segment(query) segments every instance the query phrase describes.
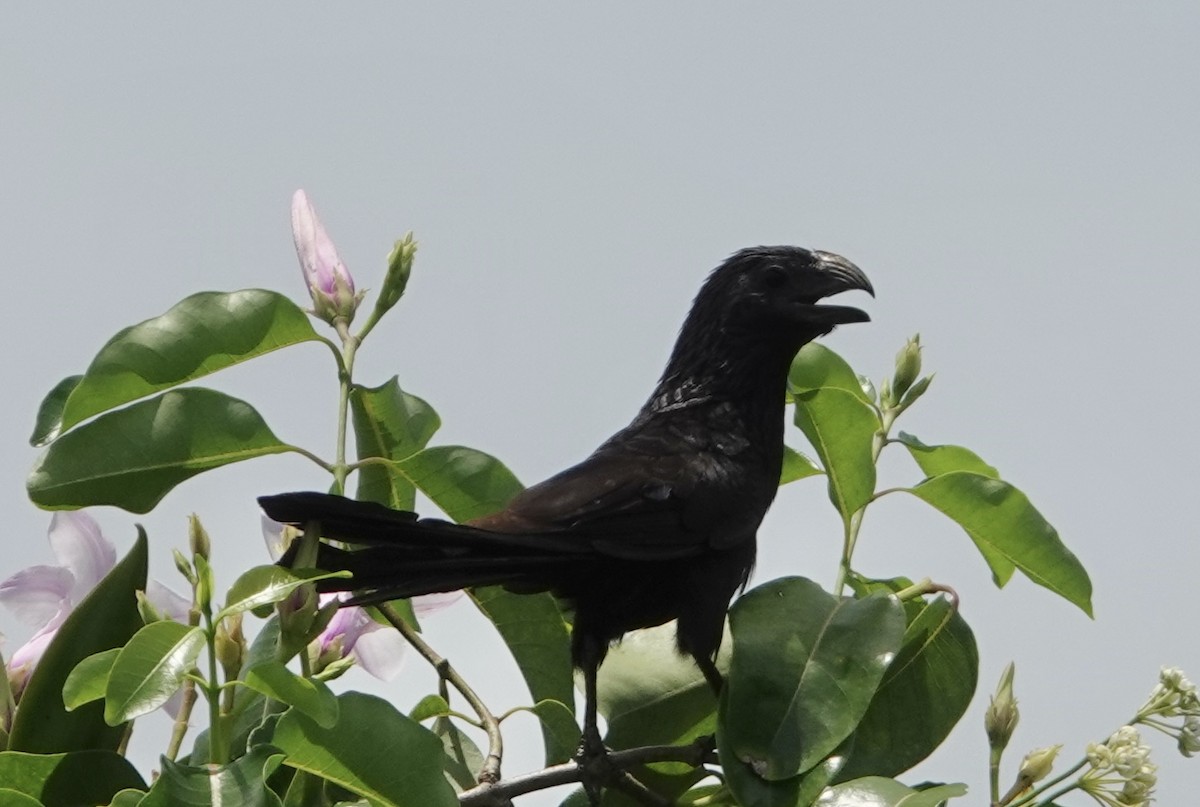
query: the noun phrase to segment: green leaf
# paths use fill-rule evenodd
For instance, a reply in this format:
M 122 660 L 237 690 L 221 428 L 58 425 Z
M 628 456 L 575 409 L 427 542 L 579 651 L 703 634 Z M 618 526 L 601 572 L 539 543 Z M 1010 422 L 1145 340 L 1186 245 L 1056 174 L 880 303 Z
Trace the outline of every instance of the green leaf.
M 63 690 L 63 702 L 68 712 L 81 706 L 104 697 L 110 672 L 121 648 L 112 648 L 92 655 L 80 661 L 67 677 Z
M 458 799 L 443 774 L 444 747 L 434 734 L 400 713 L 389 703 L 377 697 L 351 692 L 339 696 L 339 718 L 332 728 L 323 728 L 301 713 L 291 710 L 281 718 L 274 733 L 274 744 L 287 754 L 284 764 L 327 779 L 375 802 L 397 807 L 457 807 Z
M 98 353 L 75 388 L 66 399 L 59 428 L 64 432 L 90 416 L 292 344 L 319 339 L 304 312 L 287 298 L 273 291 L 249 289 L 227 293 L 205 292 L 189 296 L 162 315 L 118 332 Z
M 332 691 L 323 682 L 299 676 L 277 661 L 261 662 L 243 675 L 245 685 L 266 696 L 291 706 L 309 717 L 321 728 L 330 728 L 336 723 L 338 715 L 338 702 Z
M 454 521 L 464 522 L 499 511 L 523 488 L 510 470 L 494 457 L 474 449 L 457 446 L 440 446 L 419 451 L 397 464 L 399 472 L 426 495 Z
M 938 748 L 962 716 L 972 699 L 978 681 L 978 653 L 973 632 L 957 611 L 946 599 L 939 597 L 929 601 L 918 599 L 904 603 L 908 622 L 901 649 L 887 671 L 856 731 L 853 752 L 837 778 L 845 780 L 871 774 L 894 776 L 912 767 Z M 891 591 L 903 588 L 908 581 L 898 580 L 887 583 Z
M 870 776 L 837 785 L 824 792 L 816 802 L 814 807 L 936 807 L 948 799 L 966 795 L 967 787 L 962 784 L 945 784 L 918 791 L 893 780 L 875 776 Z
M 66 619 L 29 679 L 10 733 L 9 750 L 47 754 L 66 751 L 115 750 L 120 744 L 125 732 L 123 726 L 111 727 L 103 719 L 103 704 L 95 701 L 68 712 L 63 702 L 63 689 L 69 675 L 83 659 L 102 651 L 123 646 L 143 624 L 136 606 L 136 592 L 146 588 L 147 570 L 147 543 L 144 531 L 139 527 L 136 541 L 129 552 L 84 599 Z
M 274 565 L 264 565 L 251 568 L 240 576 L 228 590 L 224 606 L 213 621 L 218 622 L 229 616 L 282 601 L 301 585 L 323 579 L 349 576 L 346 572 L 328 572 L 288 569 Z
M 598 678 L 598 707 L 607 724 L 606 746 L 619 749 L 653 745 L 686 744 L 715 731 L 717 701 L 712 689 L 692 660 L 679 654 L 675 639 L 675 622 L 657 627 L 631 632 L 607 654 Z M 632 770 L 639 781 L 664 798 L 675 799 L 706 775 L 683 763 L 661 763 Z M 605 796 L 603 806 L 631 803 L 629 797 L 614 792 Z M 727 636 L 722 646 L 727 650 L 718 660 L 718 667 L 727 669 L 729 641 Z
M 799 393 L 795 397 L 794 423 L 810 441 L 828 476 L 830 499 L 845 519 L 867 504 L 874 492 L 876 471 L 872 455 L 873 441 L 881 426 L 876 410 L 846 390 L 828 387 Z
M 39 405 L 34 430 L 29 441 L 34 447 L 40 447 L 57 437 L 61 430 L 62 414 L 67 398 L 74 390 L 82 379 L 82 375 L 73 375 L 65 378 L 56 384 Z
M 809 457 L 785 445 L 783 463 L 780 482 L 780 486 L 811 476 L 824 473 Z
M 369 457 L 380 457 L 394 461 L 400 461 L 423 449 L 440 426 L 440 418 L 426 401 L 402 391 L 395 376 L 383 385 L 373 388 L 356 385 L 351 390 L 350 403 L 359 461 Z M 415 489 L 411 481 L 393 467 L 375 464 L 360 467 L 356 498 L 378 502 L 396 509 L 409 510 L 414 508 Z
M 137 807 L 146 794 L 143 790 L 132 788 L 126 788 L 115 794 L 108 807 Z
M 768 780 L 784 780 L 810 769 L 837 748 L 854 730 L 865 713 L 887 667 L 899 649 L 904 631 L 904 611 L 896 598 L 878 595 L 859 600 L 835 598 L 810 581 L 802 578 L 783 578 L 756 588 L 739 599 L 729 613 L 734 652 L 726 687 L 729 707 L 719 733 L 736 758 L 750 765 L 756 774 Z
M 147 625 L 137 632 L 119 653 L 111 669 L 105 693 L 105 720 L 111 725 L 116 725 L 153 711 L 166 702 L 180 686 L 193 667 L 201 649 L 205 646 L 205 634 L 201 628 L 165 620 Z
M 957 471 L 929 478 L 908 491 L 959 523 L 991 564 L 996 558 L 1019 569 L 1034 582 L 1060 595 L 1092 617 L 1091 582 L 1085 569 L 1073 553 L 1065 547 L 1055 530 L 1018 489 L 1005 482 L 975 473 Z M 999 586 L 1006 581 L 997 569 L 994 563 L 992 568 Z
M 911 434 L 901 431 L 895 439 L 906 447 L 913 458 L 927 477 L 931 477 L 956 471 L 967 471 L 996 479 L 1000 478 L 999 472 L 973 452 L 963 447 L 954 445 L 927 445 Z
M 824 388 L 836 388 L 850 393 L 865 403 L 870 404 L 871 395 L 864 387 L 864 383 L 845 360 L 836 353 L 823 345 L 812 341 L 803 347 L 792 361 L 788 378 L 788 389 L 792 395 Z
M 118 791 L 127 788 L 146 789 L 146 785 L 134 767 L 120 755 L 113 752 L 96 750 L 53 754 L 40 754 L 9 751 L 0 753 L 0 782 L 5 789 L 22 794 L 48 807 L 75 807 L 79 805 L 107 804 Z
M 138 807 L 227 807 L 232 804 L 241 807 L 283 807 L 280 799 L 266 784 L 267 779 L 279 765 L 280 757 L 278 751 L 267 746 L 257 746 L 235 761 L 223 766 L 190 766 L 174 762 L 164 757 L 160 759 L 162 771 L 147 795 L 140 803 Z
M 735 757 L 718 732 L 718 754 L 725 780 L 739 807 L 803 807 L 811 804 L 833 779 L 844 761 L 848 750 L 853 745 L 853 734 L 827 757 L 804 773 L 777 781 L 767 780 L 758 775 L 751 765 Z M 722 725 L 728 722 L 728 698 L 722 696 L 718 720 Z
M 43 803 L 34 798 L 14 790 L 4 787 L 0 787 L 0 807 L 44 807 Z
M 483 755 L 475 743 L 454 724 L 452 720 L 440 716 L 434 722 L 432 731 L 442 742 L 445 755 L 444 762 L 446 778 L 458 793 L 476 786 L 478 774 L 482 768 L 484 761 Z
M 55 440 L 37 461 L 26 483 L 29 496 L 38 505 L 51 510 L 109 504 L 137 513 L 149 512 L 173 487 L 198 473 L 235 462 L 295 449 L 279 441 L 254 409 L 245 402 L 208 388 L 189 388 L 172 391 L 103 416 Z
M 433 717 L 446 716 L 450 711 L 450 707 L 446 700 L 439 695 L 427 695 L 418 702 L 409 713 L 409 717 L 414 720 L 420 722 Z
M 570 653 L 570 636 L 568 626 L 557 600 L 548 594 L 519 595 L 510 593 L 498 586 L 473 589 L 470 594 L 478 609 L 493 623 L 513 655 L 534 701 L 553 700 L 574 708 L 574 681 Z M 565 761 L 574 753 L 580 730 L 568 713 L 560 713 L 558 717 L 543 716 L 542 727 L 547 766 Z

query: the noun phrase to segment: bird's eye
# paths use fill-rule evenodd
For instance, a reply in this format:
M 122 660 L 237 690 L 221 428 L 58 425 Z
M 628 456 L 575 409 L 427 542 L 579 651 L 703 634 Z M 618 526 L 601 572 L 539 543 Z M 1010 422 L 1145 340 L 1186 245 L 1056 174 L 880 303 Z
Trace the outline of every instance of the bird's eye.
M 772 265 L 767 267 L 764 273 L 764 284 L 769 289 L 779 289 L 786 285 L 788 281 L 788 272 L 782 267 L 778 265 Z

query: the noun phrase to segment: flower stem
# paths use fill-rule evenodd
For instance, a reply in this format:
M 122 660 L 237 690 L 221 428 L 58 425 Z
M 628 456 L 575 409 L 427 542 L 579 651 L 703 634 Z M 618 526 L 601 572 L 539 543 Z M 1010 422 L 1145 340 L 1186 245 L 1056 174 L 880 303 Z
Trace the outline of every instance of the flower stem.
M 1031 803 L 1050 788 L 1071 777 L 1088 764 L 1086 756 L 1073 766 L 1060 775 L 1048 780 L 1038 787 L 1017 798 L 1011 798 L 1000 803 L 1006 807 L 1017 807 Z M 1055 797 L 1077 786 L 1077 784 L 1073 784 L 1061 792 L 1055 793 Z
M 345 493 L 345 484 L 349 469 L 346 460 L 346 438 L 347 434 L 349 401 L 352 385 L 352 375 L 355 356 L 360 339 L 350 333 L 346 321 L 340 318 L 334 321 L 334 325 L 342 341 L 342 361 L 339 367 L 339 392 L 336 443 L 336 455 L 332 470 L 334 477 L 333 492 L 340 494 Z

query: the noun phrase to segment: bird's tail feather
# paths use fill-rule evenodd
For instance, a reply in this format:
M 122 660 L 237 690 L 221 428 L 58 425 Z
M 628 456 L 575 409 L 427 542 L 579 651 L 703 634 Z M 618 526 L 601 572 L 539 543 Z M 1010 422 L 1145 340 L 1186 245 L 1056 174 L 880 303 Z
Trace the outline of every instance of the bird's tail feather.
M 269 518 L 302 527 L 316 521 L 323 536 L 360 549 L 347 549 L 320 543 L 316 566 L 327 571 L 351 571 L 353 578 L 333 578 L 317 582 L 321 591 L 354 591 L 353 604 L 368 604 L 398 598 L 478 586 L 502 584 L 525 592 L 548 590 L 563 577 L 564 566 L 578 567 L 586 563 L 591 553 L 587 543 L 564 540 L 561 533 L 509 535 L 435 519 L 419 519 L 415 514 L 322 493 L 304 492 L 263 497 L 258 500 Z M 295 542 L 279 563 L 290 565 L 299 546 Z

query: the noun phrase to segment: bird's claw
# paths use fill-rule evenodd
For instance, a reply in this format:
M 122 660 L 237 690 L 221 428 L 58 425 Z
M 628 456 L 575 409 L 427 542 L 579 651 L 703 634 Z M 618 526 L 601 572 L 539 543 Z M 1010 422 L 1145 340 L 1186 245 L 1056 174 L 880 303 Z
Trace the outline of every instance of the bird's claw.
M 590 804 L 594 807 L 599 804 L 603 789 L 620 771 L 610 762 L 609 752 L 598 732 L 585 730 L 582 736 L 574 758 L 581 771 L 581 783 L 588 797 Z

